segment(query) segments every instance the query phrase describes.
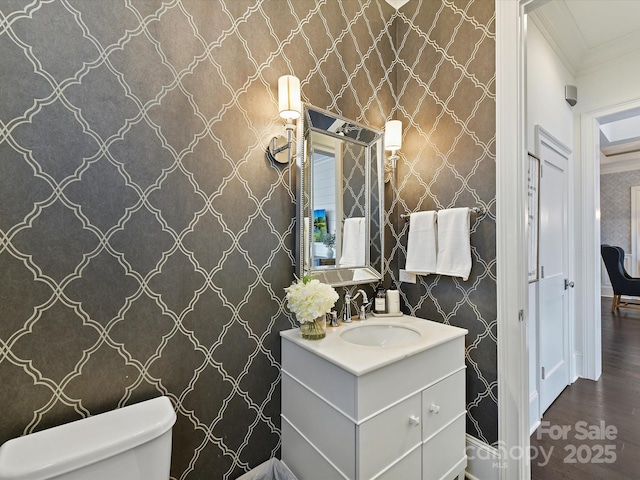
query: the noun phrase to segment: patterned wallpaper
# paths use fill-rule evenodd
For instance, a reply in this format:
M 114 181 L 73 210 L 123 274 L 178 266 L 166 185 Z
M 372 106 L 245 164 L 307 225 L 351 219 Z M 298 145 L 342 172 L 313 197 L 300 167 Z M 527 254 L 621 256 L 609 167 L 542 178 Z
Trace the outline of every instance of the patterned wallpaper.
M 0 441 L 163 394 L 170 397 L 178 413 L 172 457 L 172 479 L 233 478 L 280 451 L 279 331 L 295 325 L 284 304 L 283 288 L 292 281 L 294 249 L 294 205 L 289 191 L 287 169 L 267 163 L 263 151 L 270 137 L 283 131 L 276 107 L 277 77 L 290 72 L 301 78 L 304 101 L 379 128 L 393 115 L 407 124 L 397 186 L 384 192 L 389 215 L 386 252 L 387 281 L 394 281 L 403 262 L 406 228 L 396 220 L 400 210 L 477 202 L 494 207 L 493 2 L 409 2 L 398 15 L 384 0 L 108 0 L 4 0 L 0 5 L 0 238 Z M 491 442 L 498 422 L 495 407 L 495 230 L 492 215 L 473 224 L 474 269 L 469 282 L 427 277 L 416 286 L 402 286 L 410 312 L 468 328 L 469 433 Z
M 348 143 L 342 151 L 342 165 L 343 175 L 342 188 L 343 192 L 342 219 L 350 218 L 365 217 L 367 208 L 367 188 L 365 168 L 366 164 L 366 148 L 360 145 Z M 380 202 L 379 187 L 377 181 L 377 162 L 372 162 L 369 180 L 369 230 L 370 234 L 369 251 L 369 262 L 378 272 L 382 271 L 382 252 L 380 248 Z M 373 146 L 372 158 L 376 158 L 375 153 L 375 146 Z
M 400 283 L 406 313 L 469 329 L 466 339 L 467 381 L 467 432 L 489 444 L 497 442 L 497 329 L 495 207 L 495 8 L 493 0 L 455 2 L 408 2 L 396 20 L 397 30 L 398 59 L 396 64 L 398 105 L 393 115 L 403 123 L 404 137 L 391 206 L 394 216 L 390 234 L 396 241 L 389 272 L 392 283 L 397 283 L 397 271 L 405 265 L 408 223 L 398 217 L 398 213 L 468 206 L 481 206 L 489 213 L 483 217 L 471 216 L 472 271 L 468 281 L 445 276 L 419 276 L 417 284 Z
M 600 175 L 600 198 L 601 220 L 601 242 L 622 247 L 626 253 L 631 253 L 631 187 L 640 185 L 640 170 L 622 172 Z
M 342 187 L 343 193 L 342 218 L 352 218 L 365 216 L 366 200 L 366 184 L 365 180 L 366 154 L 366 148 L 360 145 L 344 142 L 345 144 L 341 151 L 342 165 Z

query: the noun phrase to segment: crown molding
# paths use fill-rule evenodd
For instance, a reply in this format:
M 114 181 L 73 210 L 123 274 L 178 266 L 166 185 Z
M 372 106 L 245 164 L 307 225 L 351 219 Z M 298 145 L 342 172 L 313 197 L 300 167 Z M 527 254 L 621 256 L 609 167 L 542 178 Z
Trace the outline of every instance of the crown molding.
M 588 50 L 587 46 L 573 19 L 566 6 L 563 2 L 547 2 L 544 9 L 539 8 L 529 13 L 529 18 L 533 21 L 572 76 L 576 76 L 577 67 Z
M 613 157 L 608 157 L 603 154 L 600 157 L 600 175 L 625 172 L 640 169 L 640 152 L 631 152 L 629 153 L 617 155 Z
M 592 48 L 588 46 L 576 24 L 574 19 L 564 1 L 545 2 L 544 8 L 538 8 L 530 13 L 529 17 L 539 29 L 561 61 L 574 77 L 580 77 L 608 67 L 632 58 L 636 58 L 640 49 L 640 31 L 633 32 L 618 39 Z

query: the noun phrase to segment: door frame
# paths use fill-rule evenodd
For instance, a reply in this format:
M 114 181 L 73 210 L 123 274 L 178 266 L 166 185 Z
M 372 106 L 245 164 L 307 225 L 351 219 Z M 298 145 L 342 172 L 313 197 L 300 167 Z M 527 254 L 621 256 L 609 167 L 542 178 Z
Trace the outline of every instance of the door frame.
M 582 362 L 577 362 L 577 368 L 582 367 L 582 371 L 577 371 L 578 375 L 596 381 L 602 372 L 601 325 L 601 303 L 600 298 L 601 288 L 600 233 L 600 175 L 599 130 L 601 118 L 628 110 L 640 108 L 640 98 L 587 112 L 581 114 L 581 133 L 580 144 L 582 161 L 576 163 L 576 168 L 582 170 L 576 177 L 576 201 L 580 201 L 582 216 L 576 219 L 576 231 L 580 231 L 582 241 L 581 248 L 577 255 L 580 260 L 576 264 L 576 298 L 576 317 L 582 319 L 576 346 L 581 345 L 583 357 Z
M 516 478 L 527 480 L 531 477 L 529 455 L 521 453 L 529 451 L 529 387 L 527 323 L 528 307 L 526 200 L 527 171 L 525 140 L 525 78 L 526 10 L 535 0 L 495 0 L 496 16 L 496 208 L 497 318 L 498 408 L 499 478 L 505 480 Z

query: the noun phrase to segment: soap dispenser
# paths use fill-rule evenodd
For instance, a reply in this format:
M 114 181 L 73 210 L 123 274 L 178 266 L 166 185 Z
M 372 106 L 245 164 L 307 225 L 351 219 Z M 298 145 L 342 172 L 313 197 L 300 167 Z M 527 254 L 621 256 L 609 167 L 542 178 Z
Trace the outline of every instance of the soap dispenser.
M 386 313 L 386 294 L 382 284 L 379 284 L 376 291 L 376 295 L 374 305 L 374 309 L 376 314 L 382 314 Z

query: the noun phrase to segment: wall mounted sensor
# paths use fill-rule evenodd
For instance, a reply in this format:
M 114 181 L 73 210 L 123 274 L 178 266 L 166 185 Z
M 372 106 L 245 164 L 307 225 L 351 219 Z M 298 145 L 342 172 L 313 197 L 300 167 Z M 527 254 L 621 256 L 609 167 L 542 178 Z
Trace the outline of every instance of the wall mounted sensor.
M 578 94 L 577 90 L 577 86 L 571 85 L 566 85 L 565 88 L 565 99 L 569 105 L 573 107 L 577 104 Z

